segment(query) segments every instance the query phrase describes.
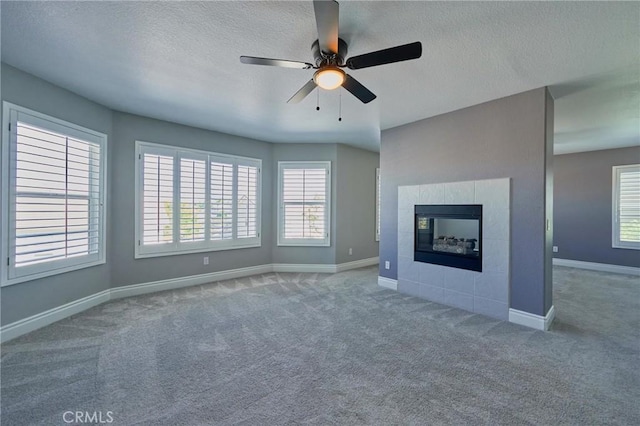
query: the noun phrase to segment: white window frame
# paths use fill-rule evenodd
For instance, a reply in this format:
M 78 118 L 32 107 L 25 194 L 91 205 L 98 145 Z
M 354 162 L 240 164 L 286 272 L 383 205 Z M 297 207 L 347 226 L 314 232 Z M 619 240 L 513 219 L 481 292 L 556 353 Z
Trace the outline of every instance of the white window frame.
M 105 214 L 107 202 L 107 135 L 27 108 L 3 101 L 3 123 L 1 155 L 2 159 L 0 165 L 2 182 L 0 202 L 2 238 L 0 244 L 0 286 L 7 286 L 91 267 L 106 263 L 106 225 L 107 219 Z M 10 207 L 14 202 L 16 177 L 9 172 L 15 168 L 15 164 L 10 164 L 11 158 L 11 149 L 17 145 L 17 121 L 23 122 L 83 140 L 98 144 L 100 148 L 99 201 L 98 213 L 99 217 L 98 232 L 98 253 L 85 256 L 72 257 L 23 267 L 23 271 L 16 271 L 11 260 L 15 256 L 10 246 L 10 241 L 15 234 L 15 228 L 11 224 Z
M 135 219 L 134 258 L 145 258 L 227 250 L 248 248 L 261 247 L 262 191 L 262 160 L 253 158 L 231 155 L 142 141 L 135 141 Z M 178 215 L 173 214 L 173 243 L 143 246 L 142 223 L 142 216 L 143 208 L 142 204 L 143 174 L 142 160 L 144 152 L 170 156 L 174 157 L 173 187 L 174 213 L 176 206 L 179 206 L 180 184 L 179 162 L 181 158 L 188 158 L 206 161 L 207 176 L 209 177 L 210 161 L 218 161 L 233 164 L 234 169 L 233 186 L 234 195 L 233 202 L 233 238 L 226 240 L 210 240 L 210 221 L 209 178 L 206 185 L 207 202 L 205 208 L 205 241 L 181 242 L 176 237 L 180 233 Z M 244 238 L 237 238 L 238 175 L 237 170 L 237 165 L 254 167 L 258 168 L 256 195 L 257 204 L 256 215 L 256 237 Z
M 381 189 L 380 182 L 381 184 L 380 177 L 380 168 L 376 168 L 375 183 L 375 241 L 380 242 L 380 232 L 381 224 L 380 219 L 381 219 L 380 215 L 381 205 L 380 193 Z
M 331 161 L 278 161 L 278 215 L 277 246 L 316 246 L 327 247 L 331 245 L 331 186 L 332 182 L 331 175 Z M 284 238 L 284 234 L 285 228 L 284 224 L 283 173 L 285 169 L 317 169 L 321 168 L 326 169 L 327 177 L 325 184 L 325 239 L 313 238 L 308 238 L 296 239 Z
M 612 247 L 616 248 L 640 250 L 640 243 L 624 241 L 620 241 L 620 232 L 619 211 L 620 197 L 619 188 L 620 176 L 623 171 L 640 171 L 640 164 L 631 164 L 633 165 L 613 166 L 612 169 Z

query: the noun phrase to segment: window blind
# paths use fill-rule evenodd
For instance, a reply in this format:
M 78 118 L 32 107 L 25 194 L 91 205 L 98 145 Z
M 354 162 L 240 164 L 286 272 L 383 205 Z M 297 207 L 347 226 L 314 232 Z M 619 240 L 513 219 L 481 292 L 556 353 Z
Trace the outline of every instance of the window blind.
M 233 184 L 233 164 L 213 161 L 210 164 L 210 196 L 211 200 L 210 217 L 211 222 L 210 229 L 210 236 L 211 240 L 230 240 L 233 236 L 233 201 L 234 197 Z
M 135 257 L 146 257 L 260 246 L 260 160 L 138 141 L 136 145 L 137 165 L 136 213 L 137 229 Z
M 381 210 L 381 188 L 380 173 L 380 169 L 376 167 L 376 180 L 375 185 L 376 183 L 375 202 L 375 217 L 376 221 L 375 240 L 378 241 L 380 240 L 381 224 L 381 220 L 380 216 Z
M 279 162 L 279 223 L 278 244 L 283 245 L 314 245 L 329 246 L 329 220 L 330 162 Z
M 17 121 L 16 126 L 14 202 L 11 207 L 15 234 L 9 250 L 14 254 L 14 269 L 36 264 L 99 253 L 100 212 L 100 144 L 73 138 L 66 135 Z
M 640 165 L 619 168 L 618 173 L 617 191 L 618 199 L 618 213 L 617 217 L 618 227 L 618 238 L 621 243 L 627 243 L 640 244 Z
M 325 239 L 325 205 L 326 169 L 286 169 L 283 176 L 283 191 L 285 238 L 296 239 Z
M 249 238 L 258 236 L 257 225 L 257 196 L 258 168 L 252 166 L 238 165 L 238 198 L 237 213 L 238 217 L 237 228 L 237 238 Z
M 169 156 L 145 153 L 143 157 L 143 187 L 142 236 L 144 244 L 165 244 L 173 242 L 173 158 Z
M 180 209 L 179 213 L 180 221 L 180 241 L 204 241 L 205 237 L 205 226 L 206 162 L 202 160 L 196 160 L 185 158 L 181 158 L 180 163 Z

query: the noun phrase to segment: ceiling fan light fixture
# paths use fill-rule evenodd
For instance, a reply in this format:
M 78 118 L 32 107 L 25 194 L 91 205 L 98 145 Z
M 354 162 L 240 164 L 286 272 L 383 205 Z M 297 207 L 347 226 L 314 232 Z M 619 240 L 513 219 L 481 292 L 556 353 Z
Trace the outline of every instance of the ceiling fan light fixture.
M 346 77 L 344 72 L 340 69 L 336 67 L 326 67 L 319 70 L 314 74 L 313 79 L 317 86 L 326 90 L 333 90 L 341 86 L 344 82 Z

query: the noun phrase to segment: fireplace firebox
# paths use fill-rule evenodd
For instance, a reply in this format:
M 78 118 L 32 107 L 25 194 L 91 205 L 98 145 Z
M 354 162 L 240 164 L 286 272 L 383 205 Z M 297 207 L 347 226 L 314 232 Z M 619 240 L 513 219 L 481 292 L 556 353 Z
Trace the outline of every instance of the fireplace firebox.
M 421 262 L 447 266 L 482 272 L 482 205 L 415 205 L 415 235 L 414 260 Z

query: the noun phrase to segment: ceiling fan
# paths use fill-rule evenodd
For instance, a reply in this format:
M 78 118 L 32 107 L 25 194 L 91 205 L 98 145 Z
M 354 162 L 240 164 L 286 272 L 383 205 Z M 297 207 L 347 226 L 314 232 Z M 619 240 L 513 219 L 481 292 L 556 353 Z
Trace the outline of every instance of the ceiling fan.
M 339 4 L 334 0 L 314 0 L 313 2 L 318 34 L 318 38 L 311 47 L 316 64 L 304 62 L 248 56 L 241 56 L 240 61 L 245 64 L 276 66 L 280 67 L 317 70 L 311 79 L 286 102 L 291 103 L 299 103 L 318 86 L 327 90 L 332 90 L 340 87 L 344 88 L 365 104 L 375 99 L 376 95 L 348 74 L 343 71 L 344 67 L 354 70 L 408 60 L 421 58 L 422 46 L 420 42 L 416 42 L 351 57 L 345 60 L 348 44 L 338 36 L 339 22 Z

